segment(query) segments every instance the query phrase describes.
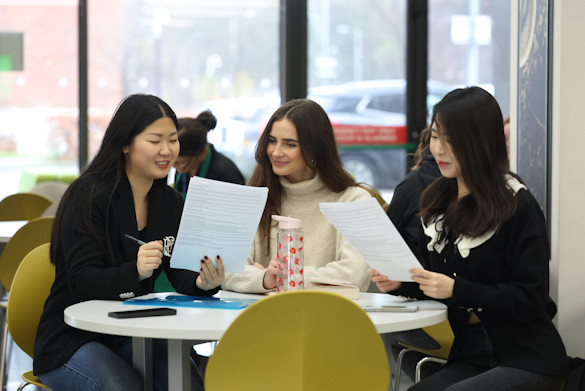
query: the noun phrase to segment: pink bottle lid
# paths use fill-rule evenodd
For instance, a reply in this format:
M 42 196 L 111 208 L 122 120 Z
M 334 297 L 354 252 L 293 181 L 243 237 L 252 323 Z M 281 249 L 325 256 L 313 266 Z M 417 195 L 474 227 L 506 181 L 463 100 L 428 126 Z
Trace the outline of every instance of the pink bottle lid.
M 302 229 L 302 221 L 299 219 L 284 216 L 276 215 L 272 215 L 272 218 L 278 221 L 279 223 L 279 228 L 282 229 Z

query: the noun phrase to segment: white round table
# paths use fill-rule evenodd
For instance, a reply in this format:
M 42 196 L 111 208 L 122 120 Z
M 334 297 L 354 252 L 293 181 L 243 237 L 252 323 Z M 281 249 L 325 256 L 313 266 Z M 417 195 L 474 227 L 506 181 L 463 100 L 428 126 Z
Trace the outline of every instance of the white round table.
M 121 319 L 109 317 L 107 312 L 150 308 L 146 306 L 124 304 L 120 301 L 92 300 L 73 305 L 67 308 L 64 313 L 65 322 L 75 328 L 99 333 L 133 337 L 133 354 L 134 364 L 144 377 L 146 390 L 152 390 L 152 381 L 150 368 L 152 364 L 151 338 L 168 339 L 169 359 L 169 390 L 188 390 L 190 385 L 189 352 L 190 347 L 199 342 L 218 340 L 242 310 L 207 308 L 196 308 L 176 307 L 178 315 L 156 317 Z M 433 301 L 416 301 L 419 311 L 406 313 L 390 312 L 367 312 L 370 318 L 380 334 L 415 329 L 439 323 L 447 318 L 446 305 Z M 360 298 L 355 302 L 361 306 L 397 305 L 406 301 L 388 294 L 368 293 L 360 293 Z M 254 295 L 242 294 L 226 291 L 219 291 L 218 297 L 246 299 L 262 299 L 265 295 Z M 165 296 L 170 293 L 144 295 L 144 299 L 156 296 Z

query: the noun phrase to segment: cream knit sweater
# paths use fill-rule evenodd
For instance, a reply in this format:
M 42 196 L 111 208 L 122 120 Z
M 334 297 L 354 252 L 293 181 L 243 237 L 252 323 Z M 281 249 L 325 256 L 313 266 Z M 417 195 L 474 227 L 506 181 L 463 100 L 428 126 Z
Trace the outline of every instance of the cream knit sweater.
M 304 239 L 304 268 L 305 284 L 308 288 L 307 279 L 312 276 L 319 276 L 348 281 L 358 286 L 361 291 L 367 291 L 370 283 L 370 277 L 367 273 L 369 266 L 362 257 L 355 249 L 334 227 L 321 212 L 319 208 L 319 202 L 349 202 L 372 197 L 368 191 L 360 187 L 354 186 L 336 194 L 327 188 L 317 175 L 313 179 L 293 184 L 283 177 L 279 178 L 284 190 L 282 195 L 280 215 L 293 217 L 302 220 Z M 227 290 L 246 293 L 259 293 L 268 292 L 263 287 L 264 271 L 252 265 L 256 262 L 268 267 L 272 255 L 276 253 L 277 235 L 278 228 L 273 220 L 270 235 L 270 250 L 267 249 L 265 236 L 258 229 L 243 273 L 227 273 L 221 288 Z

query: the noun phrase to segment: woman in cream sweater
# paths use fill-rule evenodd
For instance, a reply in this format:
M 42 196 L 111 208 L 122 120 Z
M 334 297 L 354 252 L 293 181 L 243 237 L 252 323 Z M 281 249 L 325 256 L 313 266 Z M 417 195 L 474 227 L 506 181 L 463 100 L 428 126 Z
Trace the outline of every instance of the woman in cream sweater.
M 363 291 L 367 290 L 370 282 L 367 263 L 353 247 L 331 224 L 319 209 L 319 202 L 349 202 L 368 198 L 372 195 L 357 183 L 343 168 L 338 154 L 331 123 L 325 111 L 315 102 L 303 98 L 286 102 L 273 114 L 257 144 L 256 153 L 257 165 L 248 185 L 269 188 L 268 199 L 248 259 L 248 263 L 243 273 L 227 273 L 222 289 L 248 293 L 260 293 L 270 291 L 276 287 L 276 264 L 277 222 L 272 220 L 271 215 L 289 216 L 302 220 L 304 235 L 304 268 L 305 284 L 309 289 L 311 275 L 348 281 L 358 286 Z

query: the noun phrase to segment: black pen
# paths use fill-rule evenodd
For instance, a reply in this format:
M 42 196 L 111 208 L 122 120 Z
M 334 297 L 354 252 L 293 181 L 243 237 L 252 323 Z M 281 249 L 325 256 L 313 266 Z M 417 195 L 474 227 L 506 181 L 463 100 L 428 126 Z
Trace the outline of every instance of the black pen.
M 129 239 L 135 242 L 140 245 L 143 245 L 147 243 L 134 237 L 130 235 L 126 234 L 124 236 L 128 239 Z M 166 257 L 171 257 L 171 253 L 170 255 L 166 250 L 163 250 L 163 255 L 168 256 Z

